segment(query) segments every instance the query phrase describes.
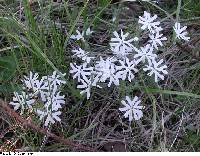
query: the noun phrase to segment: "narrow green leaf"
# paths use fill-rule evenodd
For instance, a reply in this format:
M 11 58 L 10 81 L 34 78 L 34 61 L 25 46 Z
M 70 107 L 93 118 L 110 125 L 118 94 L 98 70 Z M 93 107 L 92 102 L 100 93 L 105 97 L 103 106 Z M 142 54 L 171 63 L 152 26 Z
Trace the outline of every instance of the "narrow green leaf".
M 3 56 L 5 57 L 0 57 L 0 82 L 3 81 L 7 81 L 11 79 L 14 74 L 16 70 L 16 63 L 13 57 L 9 56 Z

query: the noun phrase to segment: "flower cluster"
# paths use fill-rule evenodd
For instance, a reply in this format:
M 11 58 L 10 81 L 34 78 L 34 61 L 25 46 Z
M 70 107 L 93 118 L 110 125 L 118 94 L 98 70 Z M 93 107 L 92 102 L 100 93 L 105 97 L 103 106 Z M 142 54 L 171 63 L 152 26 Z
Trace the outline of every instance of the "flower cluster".
M 141 27 L 142 32 L 146 31 L 148 33 L 149 39 L 144 45 L 140 46 L 135 43 L 140 40 L 137 36 L 132 38 L 128 32 L 124 33 L 121 29 L 119 34 L 116 30 L 113 33 L 114 37 L 111 38 L 109 45 L 112 52 L 114 56 L 103 58 L 101 55 L 99 58 L 91 57 L 90 53 L 80 48 L 71 50 L 75 57 L 80 60 L 79 64 L 75 63 L 70 63 L 71 68 L 70 72 L 73 76 L 73 79 L 77 79 L 78 83 L 77 88 L 81 89 L 81 94 L 87 93 L 87 99 L 89 99 L 91 95 L 91 88 L 94 87 L 103 88 L 103 83 L 107 83 L 107 87 L 111 87 L 111 85 L 119 85 L 121 80 L 127 80 L 131 83 L 134 79 L 136 74 L 139 70 L 138 68 L 142 66 L 142 70 L 147 73 L 148 76 L 154 76 L 154 81 L 157 82 L 160 80 L 164 80 L 165 75 L 168 74 L 167 67 L 163 59 L 158 59 L 157 51 L 162 47 L 167 39 L 162 33 L 163 28 L 162 28 L 157 15 L 150 16 L 152 15 L 144 10 L 144 15 L 139 17 L 138 23 Z M 136 96 L 132 102 L 127 95 L 126 98 L 128 104 L 124 101 L 121 102 L 125 107 L 119 110 L 127 112 L 123 115 L 126 117 L 129 117 L 129 121 L 136 120 L 140 119 L 143 115 L 141 111 L 143 107 L 137 105 L 141 102 Z M 187 27 L 180 28 L 180 23 L 176 23 L 174 29 L 176 33 L 176 38 L 185 40 L 189 40 L 189 37 L 186 37 L 187 33 L 185 31 Z M 74 37 L 76 35 L 72 35 L 72 39 L 80 40 L 78 39 L 81 38 L 85 43 L 85 40 L 83 36 L 84 32 L 83 32 L 81 37 Z M 80 36 L 79 30 L 75 32 Z
M 56 71 L 54 71 L 52 75 L 44 76 L 40 79 L 39 80 L 39 75 L 38 73 L 32 74 L 34 73 L 30 72 L 29 76 L 24 76 L 24 79 L 22 80 L 23 84 L 23 91 L 19 93 L 18 92 L 14 92 L 14 94 L 13 101 L 9 103 L 14 106 L 14 110 L 17 110 L 21 108 L 21 113 L 25 112 L 23 111 L 29 109 L 30 109 L 34 111 L 40 118 L 40 120 L 45 120 L 45 126 L 48 126 L 49 123 L 55 123 L 55 121 L 61 121 L 60 117 L 58 117 L 62 114 L 60 110 L 65 103 L 65 96 L 60 94 L 60 89 L 61 85 L 66 83 Z M 66 74 L 62 74 L 63 77 Z
M 155 14 L 152 18 L 149 12 L 144 11 L 144 13 L 143 17 L 139 17 L 139 19 L 138 23 L 141 24 L 142 24 L 141 29 L 143 30 L 147 30 L 148 33 L 149 31 L 149 40 L 147 44 L 143 47 L 137 48 L 135 48 L 136 53 L 134 57 L 137 61 L 138 63 L 141 62 L 143 63 L 145 67 L 142 69 L 146 72 L 148 72 L 147 76 L 148 75 L 150 76 L 154 75 L 155 82 L 157 82 L 159 81 L 158 77 L 159 78 L 162 80 L 164 80 L 164 75 L 169 73 L 166 71 L 167 67 L 161 59 L 159 62 L 156 52 L 159 48 L 159 46 L 163 46 L 163 44 L 162 42 L 167 40 L 167 38 L 165 37 L 162 36 L 164 35 L 160 32 L 164 29 L 160 26 L 160 22 L 155 20 L 157 20 L 158 16 L 156 15 Z
M 95 57 L 90 54 L 93 54 L 79 47 L 72 50 L 73 57 L 78 61 L 70 63 L 70 69 L 69 73 L 72 74 L 73 79 L 77 79 L 77 88 L 81 90 L 79 94 L 86 94 L 88 99 L 90 98 L 92 89 L 94 87 L 100 88 L 120 85 L 120 82 L 126 80 L 133 83 L 137 73 L 142 70 L 149 76 L 153 76 L 156 83 L 160 80 L 164 80 L 166 74 L 168 74 L 167 67 L 164 60 L 158 58 L 157 52 L 167 39 L 162 33 L 163 28 L 162 28 L 157 15 L 152 15 L 144 10 L 144 15 L 139 17 L 138 23 L 141 27 L 141 32 L 147 32 L 149 40 L 142 45 L 139 45 L 140 41 L 139 37 L 133 36 L 127 32 L 125 33 L 121 29 L 119 34 L 117 31 L 113 31 L 113 36 L 110 41 L 109 45 L 109 49 L 113 55 L 108 57 L 103 56 Z M 52 75 L 44 76 L 39 80 L 39 74 L 30 72 L 29 76 L 24 76 L 23 82 L 24 86 L 24 91 L 20 92 L 14 92 L 13 101 L 9 103 L 13 105 L 15 110 L 21 109 L 21 113 L 28 109 L 32 110 L 39 116 L 40 120 L 44 120 L 44 125 L 47 126 L 51 123 L 55 123 L 55 121 L 61 121 L 60 117 L 62 105 L 65 104 L 64 95 L 61 95 L 60 89 L 61 85 L 67 83 L 60 77 L 66 74 L 58 74 L 55 70 Z M 118 109 L 122 112 L 124 112 L 124 117 L 129 119 L 130 123 L 133 119 L 138 120 L 143 116 L 142 110 L 144 107 L 138 105 L 142 102 L 136 95 L 132 100 L 128 95 L 124 98 L 127 99 L 121 101 L 124 107 Z M 85 45 L 87 39 L 86 37 L 94 33 L 89 28 L 85 31 L 79 32 L 81 31 L 76 30 L 77 34 L 70 37 L 73 40 L 84 43 L 80 45 Z M 176 35 L 176 39 L 181 39 L 187 41 L 191 38 L 187 36 L 186 26 L 181 28 L 180 23 L 176 23 L 173 28 Z M 89 47 L 88 43 L 85 47 Z

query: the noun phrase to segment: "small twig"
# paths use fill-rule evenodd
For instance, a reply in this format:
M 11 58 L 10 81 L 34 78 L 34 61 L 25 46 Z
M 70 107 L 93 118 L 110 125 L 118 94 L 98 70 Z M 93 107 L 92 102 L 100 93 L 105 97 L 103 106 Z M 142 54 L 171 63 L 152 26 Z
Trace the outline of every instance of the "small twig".
M 42 143 L 40 147 L 39 152 L 41 152 L 45 145 L 48 140 L 48 135 L 45 135 L 43 139 Z M 51 130 L 51 125 L 49 126 L 48 127 L 47 131 L 50 132 Z
M 21 46 L 9 46 L 11 47 L 7 47 L 0 49 L 0 52 L 2 52 L 13 49 L 19 48 Z
M 196 42 L 199 42 L 200 41 L 200 37 L 196 38 L 192 40 L 188 43 L 186 44 L 182 44 L 178 42 L 176 42 L 176 44 L 178 47 L 179 48 L 184 51 L 186 51 L 186 52 L 191 54 L 195 59 L 199 60 L 199 55 L 195 53 L 194 52 L 194 45 L 198 43 Z
M 179 133 L 181 129 L 184 117 L 183 112 L 184 114 L 185 107 L 184 105 L 182 112 L 182 115 L 179 125 L 175 138 L 172 143 L 169 149 L 170 152 L 171 150 L 171 149 L 176 141 L 178 137 Z
M 153 103 L 152 101 L 153 107 L 153 116 L 152 121 L 153 119 L 152 123 L 153 121 L 152 126 L 152 131 L 150 145 L 149 144 L 150 150 L 148 151 L 152 151 L 152 147 L 155 135 L 155 132 L 157 128 L 157 121 L 156 117 L 157 113 L 156 108 L 156 102 L 157 102 L 155 97 L 153 95 L 152 97 Z
M 21 22 L 22 20 L 22 9 L 23 11 L 22 5 L 22 1 L 20 1 L 20 7 L 19 18 Z
M 14 125 L 14 126 L 6 128 L 2 133 L 1 131 L 0 138 L 1 139 L 3 139 L 7 133 L 11 132 L 9 131 L 15 131 L 13 130 L 17 128 L 17 125 Z
M 12 109 L 8 106 L 8 104 L 0 99 L 0 105 L 7 114 L 14 118 L 20 123 L 21 123 L 23 127 L 27 129 L 29 128 L 42 134 L 47 135 L 47 136 L 52 138 L 56 141 L 60 142 L 72 148 L 74 148 L 85 151 L 95 152 L 98 151 L 94 148 L 79 144 L 74 141 L 66 139 L 63 137 L 58 136 L 52 133 L 47 130 L 44 129 L 37 126 L 32 122 L 30 120 L 26 120 L 19 115 Z

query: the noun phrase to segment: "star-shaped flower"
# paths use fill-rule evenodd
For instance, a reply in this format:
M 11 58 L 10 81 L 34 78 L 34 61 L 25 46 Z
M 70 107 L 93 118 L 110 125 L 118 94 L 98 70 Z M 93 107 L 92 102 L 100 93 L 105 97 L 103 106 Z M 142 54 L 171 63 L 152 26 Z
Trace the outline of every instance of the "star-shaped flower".
M 115 54 L 120 57 L 123 57 L 129 54 L 130 51 L 131 53 L 133 46 L 131 42 L 135 41 L 133 40 L 135 39 L 125 39 L 128 37 L 129 33 L 124 34 L 122 30 L 121 29 L 121 34 L 119 35 L 115 30 L 113 33 L 115 37 L 116 38 L 111 38 L 110 44 L 111 48 L 111 49 L 113 52 Z
M 164 63 L 162 62 L 164 62 L 162 58 L 159 62 L 156 62 L 156 60 L 153 60 L 151 64 L 145 66 L 147 67 L 143 68 L 144 71 L 151 71 L 146 75 L 151 76 L 154 74 L 155 76 L 155 82 L 158 82 L 158 78 L 162 79 L 163 81 L 164 79 L 164 75 L 169 73 L 167 72 L 166 68 L 167 70 L 167 66 L 162 64 Z
M 32 74 L 34 73 L 30 71 L 30 72 L 29 76 L 24 76 L 24 79 L 22 81 L 28 89 L 35 89 L 35 84 L 37 83 L 39 76 L 39 74 L 38 73 Z
M 90 27 L 86 30 L 85 34 L 88 36 L 90 35 L 95 31 L 91 31 Z
M 144 64 L 146 59 L 148 62 L 149 63 L 157 57 L 157 55 L 153 53 L 153 49 L 150 44 L 148 44 L 144 47 L 140 47 L 140 49 L 134 48 L 134 50 L 138 53 L 134 55 L 134 59 L 135 58 L 137 63 L 141 62 L 141 60 Z
M 119 75 L 117 76 L 123 79 L 121 80 L 125 80 L 128 76 L 128 79 L 131 83 L 131 80 L 135 77 L 133 73 L 137 73 L 138 71 L 139 70 L 134 67 L 138 64 L 134 61 L 136 60 L 130 61 L 129 60 L 127 57 L 124 61 L 119 60 L 119 61 L 121 65 L 122 66 L 116 66 L 116 68 L 118 71 L 116 75 Z
M 64 104 L 64 101 L 60 99 L 64 98 L 62 97 L 57 97 L 59 96 L 55 97 L 53 98 L 55 99 L 49 98 L 48 97 L 48 101 L 44 104 L 42 109 L 36 109 L 36 112 L 39 116 L 41 121 L 43 119 L 45 120 L 45 124 L 43 125 L 48 126 L 49 124 L 50 123 L 54 124 L 56 120 L 60 122 L 61 120 L 59 116 L 61 115 L 61 111 L 58 111 L 59 107 L 60 109 L 60 104 Z M 55 101 L 56 98 L 58 98 L 62 101 Z
M 154 20 L 156 20 L 158 16 L 156 15 L 155 14 L 152 18 L 151 15 L 151 14 L 145 11 L 144 10 L 144 14 L 143 17 L 139 16 L 139 20 L 138 23 L 142 24 L 142 25 L 141 29 L 143 30 L 147 29 L 152 33 L 158 32 L 162 30 L 163 29 L 159 26 L 160 24 L 160 22 L 156 21 Z
M 31 108 L 33 107 L 31 106 L 35 103 L 35 99 L 33 99 L 26 94 L 25 92 L 21 92 L 21 94 L 20 94 L 16 92 L 14 92 L 14 94 L 13 101 L 9 103 L 9 104 L 14 106 L 14 110 L 18 110 L 21 106 L 22 110 L 22 113 L 26 107 Z
M 173 28 L 176 34 L 176 38 L 186 40 L 184 41 L 189 41 L 190 37 L 185 36 L 189 33 L 186 31 L 187 27 L 188 26 L 185 26 L 181 28 L 181 27 L 180 23 L 178 23 L 176 22 L 174 27 Z
M 64 78 L 61 77 L 62 75 L 63 77 L 67 74 L 66 73 L 62 74 L 63 73 L 58 74 L 57 71 L 54 71 L 52 75 L 48 76 L 44 76 L 43 78 L 47 80 L 46 81 L 48 84 L 48 88 L 49 92 L 56 92 L 59 86 L 63 85 L 61 84 L 66 84 L 66 81 L 62 79 Z
M 78 41 L 79 40 L 83 40 L 81 41 L 85 42 L 84 35 L 84 30 L 82 33 L 78 30 L 76 30 L 77 35 L 71 35 L 71 37 L 70 38 Z
M 87 52 L 80 48 L 76 49 L 71 51 L 75 54 L 72 56 L 75 56 L 83 60 L 84 62 L 89 63 L 90 62 L 92 58 L 93 58 L 95 57 L 90 57 L 88 56 L 89 52 Z
M 87 79 L 87 76 L 90 76 L 92 74 L 93 68 L 94 67 L 87 67 L 87 63 L 83 63 L 82 65 L 77 65 L 74 63 L 75 64 L 71 63 L 70 64 L 70 65 L 72 69 L 70 71 L 71 74 L 75 74 L 73 75 L 73 79 L 78 78 L 78 82 L 82 81 L 81 80 L 81 79 L 85 79 L 83 80 Z
M 47 81 L 47 77 L 42 77 L 42 79 L 40 80 L 38 79 L 39 77 L 38 73 L 33 74 L 31 71 L 30 72 L 29 76 L 24 76 L 24 79 L 22 81 L 24 84 L 26 89 L 27 88 L 29 92 L 30 92 L 35 96 L 36 96 L 40 95 L 42 99 L 42 101 L 46 101 L 46 97 L 48 96 L 48 90 L 50 86 L 49 87 L 49 82 Z
M 161 37 L 164 35 L 162 34 L 161 34 L 158 32 L 154 34 L 149 34 L 150 39 L 149 43 L 153 44 L 152 45 L 152 47 L 155 47 L 158 51 L 158 45 L 163 46 L 163 45 L 162 41 L 166 41 L 168 39 L 165 37 Z
M 43 125 L 47 126 L 51 123 L 54 124 L 56 120 L 57 121 L 60 122 L 61 120 L 59 116 L 61 115 L 61 111 L 53 111 L 45 110 L 47 111 L 42 111 L 38 109 L 37 111 L 36 109 L 36 113 L 40 116 L 40 120 L 45 119 L 45 124 Z
M 111 61 L 113 61 L 112 58 L 108 58 L 105 60 L 104 61 L 102 57 L 100 57 L 100 61 L 98 61 L 95 67 L 96 71 L 95 70 L 96 74 L 100 77 L 100 82 L 105 82 L 108 78 L 109 80 L 108 87 L 110 87 L 113 82 L 115 85 L 119 85 L 119 78 L 116 74 L 116 67 L 114 63 Z
M 80 89 L 85 89 L 81 91 L 80 94 L 85 94 L 86 92 L 87 96 L 87 99 L 89 99 L 91 94 L 90 95 L 91 89 L 93 86 L 100 88 L 102 88 L 98 85 L 97 84 L 97 83 L 99 79 L 98 77 L 94 77 L 93 79 L 91 78 L 89 79 L 81 80 L 81 84 L 76 87 Z
M 82 34 L 79 30 L 76 30 L 77 35 L 71 35 L 71 37 L 69 38 L 79 41 L 77 40 L 82 40 L 84 43 L 85 41 L 84 35 L 88 36 L 94 32 L 92 31 L 91 31 L 90 27 L 85 31 L 87 32 L 83 31 L 82 30 Z
M 64 95 L 60 95 L 60 91 L 55 93 L 52 92 L 51 95 L 47 98 L 47 100 L 48 98 L 47 103 L 49 102 L 49 103 L 53 105 L 52 106 L 53 110 L 57 111 L 59 109 L 63 107 L 61 106 L 65 104 L 65 99 L 64 101 L 65 96 Z M 50 104 L 46 104 L 48 105 Z
M 143 117 L 143 112 L 140 110 L 144 108 L 145 107 L 141 106 L 138 105 L 142 102 L 141 101 L 136 95 L 132 101 L 130 98 L 131 97 L 126 96 L 126 101 L 122 100 L 121 102 L 124 106 L 123 108 L 119 108 L 120 111 L 125 112 L 124 115 L 125 118 L 129 118 L 129 122 L 130 122 L 134 119 L 133 118 L 136 120 L 138 120 Z

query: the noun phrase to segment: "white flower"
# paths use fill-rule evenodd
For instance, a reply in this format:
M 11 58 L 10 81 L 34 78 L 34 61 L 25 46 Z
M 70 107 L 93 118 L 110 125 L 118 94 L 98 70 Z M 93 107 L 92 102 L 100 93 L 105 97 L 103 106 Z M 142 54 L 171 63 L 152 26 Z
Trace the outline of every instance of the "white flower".
M 77 35 L 71 35 L 71 37 L 70 38 L 78 41 L 79 40 L 83 40 L 81 41 L 85 42 L 84 35 L 84 30 L 82 33 L 78 30 L 76 30 Z
M 96 70 L 96 74 L 100 77 L 100 82 L 105 82 L 108 78 L 109 80 L 108 87 L 110 87 L 113 82 L 115 85 L 119 85 L 119 77 L 117 77 L 116 73 L 116 69 L 115 64 L 111 61 L 113 61 L 112 58 L 108 58 L 104 61 L 102 57 L 100 57 L 100 61 L 98 61 L 95 67 Z
M 143 17 L 139 16 L 139 20 L 138 23 L 142 24 L 142 25 L 141 29 L 143 30 L 147 29 L 152 33 L 158 32 L 162 30 L 163 29 L 159 26 L 160 24 L 160 22 L 156 21 L 158 22 L 153 21 L 157 19 L 157 15 L 153 15 L 155 16 L 151 17 L 150 13 L 149 13 L 145 11 L 144 10 L 144 14 Z
M 157 55 L 153 53 L 153 47 L 152 49 L 151 45 L 148 44 L 144 47 L 140 47 L 140 49 L 134 48 L 134 50 L 138 53 L 134 55 L 134 59 L 135 58 L 137 63 L 141 62 L 142 60 L 143 64 L 147 58 L 148 63 L 152 63 L 150 62 L 155 59 L 157 56 Z
M 121 56 L 125 56 L 130 52 L 132 51 L 133 46 L 131 42 L 132 42 L 135 40 L 133 39 L 126 40 L 127 36 L 128 38 L 129 33 L 123 34 L 123 32 L 121 29 L 121 33 L 120 37 L 119 35 L 115 30 L 113 33 L 115 37 L 116 38 L 111 38 L 111 42 L 110 43 L 111 49 L 114 53 L 115 54 L 121 57 Z
M 33 74 L 30 70 L 29 78 L 28 76 L 24 76 L 25 80 L 24 78 L 22 82 L 24 82 L 24 83 L 28 89 L 35 89 L 35 84 L 38 83 L 38 79 L 39 77 L 38 73 Z
M 36 96 L 40 95 L 41 96 L 41 100 L 44 102 L 48 99 L 46 99 L 49 95 L 50 84 L 47 79 L 47 76 L 43 76 L 41 80 L 38 80 L 35 84 L 35 86 L 37 87 L 33 88 L 34 94 Z
M 50 81 L 51 82 L 53 86 L 60 86 L 62 84 L 66 84 L 66 82 L 64 79 L 63 81 L 61 77 L 55 70 L 51 76 L 48 76 L 48 81 Z M 67 73 L 62 74 L 62 73 L 60 74 L 64 77 L 66 74 Z
M 86 93 L 87 95 L 87 99 L 91 98 L 90 97 L 91 83 L 91 82 L 92 81 L 88 80 L 85 81 L 81 79 L 81 83 L 83 84 L 77 86 L 77 88 L 81 89 L 85 89 L 81 91 L 80 94 L 82 94 Z
M 81 91 L 80 94 L 82 94 L 86 93 L 87 95 L 87 99 L 89 99 L 91 94 L 90 94 L 92 86 L 97 86 L 95 87 L 102 88 L 100 86 L 96 84 L 98 80 L 99 79 L 93 79 L 93 81 L 90 77 L 90 79 L 81 80 L 81 82 L 82 84 L 77 86 L 77 88 L 81 89 L 85 89 Z
M 122 100 L 121 102 L 124 106 L 123 108 L 119 108 L 120 111 L 125 112 L 124 115 L 125 118 L 129 118 L 129 122 L 130 122 L 134 119 L 133 118 L 136 120 L 138 120 L 143 117 L 143 112 L 140 110 L 144 108 L 143 106 L 139 106 L 139 105 L 141 102 L 137 96 L 134 97 L 133 102 L 127 95 L 126 97 L 126 101 Z
M 61 120 L 59 116 L 60 114 L 61 116 L 61 112 L 57 110 L 60 108 L 61 108 L 61 104 L 63 104 L 66 102 L 63 100 L 64 96 L 59 96 L 59 93 L 55 95 L 53 95 L 47 99 L 49 100 L 44 104 L 44 108 L 42 110 L 38 109 L 37 108 L 36 113 L 40 116 L 40 120 L 45 119 L 45 126 L 48 126 L 49 122 L 50 123 L 54 124 L 56 120 L 60 122 Z
M 123 47 L 118 48 L 120 49 L 116 49 L 112 47 L 111 46 L 111 50 L 115 56 L 116 55 L 118 58 L 122 59 L 121 58 L 123 59 L 130 53 L 128 52 L 123 49 Z
M 9 103 L 9 104 L 14 106 L 14 110 L 17 110 L 21 107 L 23 111 L 27 105 L 29 107 L 27 108 L 32 108 L 32 106 L 35 102 L 35 99 L 31 99 L 31 97 L 30 97 L 24 92 L 23 92 L 20 94 L 16 92 L 14 92 L 14 94 L 13 101 Z
M 57 85 L 60 86 L 62 84 L 66 84 L 66 82 L 64 79 L 63 81 L 61 77 L 55 70 L 52 75 L 48 77 L 48 79 L 51 83 L 52 81 L 52 85 L 57 86 Z M 60 74 L 64 77 L 66 74 L 67 73 L 62 74 L 62 73 Z
M 119 60 L 119 61 L 121 65 L 122 66 L 116 66 L 117 71 L 118 69 L 117 75 L 124 80 L 128 77 L 128 79 L 131 83 L 131 80 L 135 77 L 133 73 L 134 71 L 135 73 L 138 72 L 138 69 L 135 68 L 136 64 L 137 65 L 135 61 L 133 60 L 134 61 L 129 61 L 128 57 L 127 59 L 126 57 L 125 61 L 123 61 Z
M 65 104 L 65 99 L 64 101 L 65 96 L 63 94 L 61 97 L 60 92 L 56 92 L 58 93 L 52 93 L 52 95 L 48 97 L 48 99 L 47 104 L 49 101 L 52 105 L 53 110 L 57 111 L 59 109 L 63 107 L 61 105 Z
M 40 120 L 44 119 L 45 118 L 46 118 L 45 122 L 45 126 L 48 126 L 50 122 L 51 123 L 53 124 L 56 122 L 54 121 L 59 121 L 60 123 L 61 120 L 59 116 L 60 114 L 61 116 L 61 111 L 52 111 L 54 112 L 48 111 L 44 111 L 38 110 L 36 111 L 39 116 L 40 116 Z
M 90 26 L 86 31 L 86 33 L 84 33 L 88 36 L 90 35 L 95 31 L 91 31 Z
M 47 102 L 44 105 L 44 106 L 43 110 L 37 109 L 36 112 L 40 117 L 40 121 L 41 120 L 45 118 L 45 126 L 48 126 L 49 122 L 50 123 L 54 124 L 55 122 L 55 120 L 60 122 L 62 120 L 59 117 L 60 114 L 61 116 L 61 112 L 59 111 L 58 110 L 63 107 L 61 105 L 65 104 L 64 95 L 62 96 L 60 96 L 60 92 L 56 92 L 58 93 L 51 93 L 51 95 L 47 98 Z
M 42 79 L 40 80 L 37 78 L 39 77 L 38 73 L 33 74 L 30 70 L 29 78 L 28 76 L 24 76 L 25 80 L 24 78 L 22 81 L 27 89 L 34 95 L 32 96 L 39 96 L 40 94 L 42 101 L 46 101 L 46 97 L 50 94 L 48 93 L 49 87 L 49 82 L 47 80 L 47 76 L 42 77 Z
M 186 40 L 184 41 L 189 41 L 190 37 L 185 36 L 188 34 L 186 30 L 187 28 L 187 26 L 185 26 L 181 28 L 180 23 L 178 23 L 176 22 L 174 27 L 173 28 L 176 34 L 176 38 Z
M 83 40 L 81 41 L 85 42 L 84 35 L 87 35 L 88 36 L 94 32 L 90 30 L 90 26 L 86 31 L 87 32 L 83 31 L 82 30 L 82 34 L 79 30 L 76 30 L 77 35 L 71 35 L 71 37 L 70 38 L 78 41 L 79 40 Z
M 80 48 L 78 49 L 73 50 L 71 51 L 75 54 L 72 56 L 75 56 L 82 59 L 84 62 L 89 63 L 90 62 L 92 58 L 95 58 L 93 57 L 89 57 L 88 55 L 89 53 L 84 51 L 84 50 Z
M 85 79 L 83 80 L 87 79 L 87 76 L 90 76 L 92 74 L 93 68 L 94 67 L 87 67 L 87 63 L 82 63 L 84 64 L 80 65 L 79 66 L 74 63 L 75 64 L 71 63 L 70 64 L 70 65 L 72 69 L 70 71 L 71 74 L 75 74 L 73 75 L 73 79 L 78 78 L 78 82 L 82 81 L 81 80 L 81 79 Z
M 166 41 L 168 39 L 166 37 L 162 37 L 163 35 L 164 34 L 159 34 L 159 32 L 158 32 L 154 34 L 149 34 L 149 36 L 151 40 L 148 42 L 152 44 L 152 47 L 156 47 L 154 48 L 158 49 L 158 45 L 163 46 L 163 45 L 162 41 Z
M 61 121 L 60 117 L 59 116 L 61 115 L 61 111 L 54 111 L 56 112 L 48 113 L 45 123 L 45 126 L 49 126 L 48 125 L 50 121 L 53 125 L 55 122 L 55 120 L 59 122 Z
M 50 89 L 50 91 L 56 92 L 56 91 L 60 85 L 61 86 L 62 84 L 66 84 L 66 81 L 61 79 L 63 78 L 61 77 L 55 70 L 51 76 L 47 76 L 48 86 Z M 60 74 L 64 77 L 66 74 L 67 73 L 62 74 L 62 73 Z
M 146 75 L 152 76 L 154 73 L 155 77 L 155 82 L 158 82 L 158 78 L 162 79 L 163 81 L 164 79 L 164 74 L 168 74 L 167 70 L 166 72 L 167 67 L 166 65 L 162 65 L 163 61 L 163 59 L 162 59 L 158 62 L 157 63 L 155 59 L 154 61 L 153 59 L 152 64 L 146 65 L 146 67 L 142 69 L 145 71 L 151 71 Z

